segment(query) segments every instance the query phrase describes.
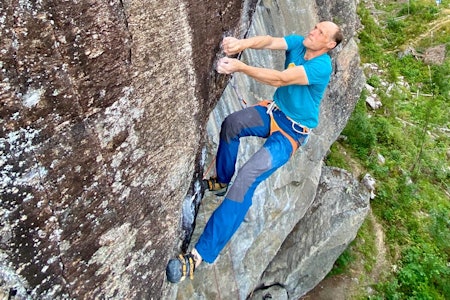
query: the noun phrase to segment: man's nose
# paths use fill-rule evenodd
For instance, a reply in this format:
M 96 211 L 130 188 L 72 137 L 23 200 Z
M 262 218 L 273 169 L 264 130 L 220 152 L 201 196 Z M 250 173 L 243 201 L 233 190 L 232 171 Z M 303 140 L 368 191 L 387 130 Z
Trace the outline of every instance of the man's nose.
M 317 33 L 317 29 L 315 28 L 311 30 L 310 33 L 311 35 L 315 35 Z

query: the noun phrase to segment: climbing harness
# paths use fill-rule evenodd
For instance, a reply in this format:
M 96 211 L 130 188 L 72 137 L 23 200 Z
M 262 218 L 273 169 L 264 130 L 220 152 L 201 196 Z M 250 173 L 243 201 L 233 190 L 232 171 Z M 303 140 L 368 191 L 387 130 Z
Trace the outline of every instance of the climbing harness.
M 302 134 L 309 135 L 310 131 L 308 127 L 304 126 L 297 122 L 293 120 L 289 117 L 286 114 L 286 118 L 289 119 L 292 123 L 292 129 L 296 132 Z M 279 110 L 278 106 L 276 105 L 275 101 L 271 101 L 269 105 L 268 104 L 266 113 L 270 115 L 272 115 L 272 112 L 275 108 L 275 110 Z M 295 128 L 298 127 L 299 129 Z
M 279 110 L 278 106 L 276 106 L 275 102 L 270 100 L 264 100 L 256 104 L 267 108 L 266 112 L 270 117 L 270 135 L 277 131 L 286 137 L 290 142 L 292 146 L 292 150 L 291 157 L 299 147 L 299 143 L 287 133 L 282 129 L 280 127 L 275 120 L 273 116 L 273 110 Z M 300 133 L 305 135 L 309 135 L 310 129 L 294 121 L 290 118 L 286 116 L 292 123 L 292 128 L 295 132 Z M 297 129 L 296 126 L 302 130 Z

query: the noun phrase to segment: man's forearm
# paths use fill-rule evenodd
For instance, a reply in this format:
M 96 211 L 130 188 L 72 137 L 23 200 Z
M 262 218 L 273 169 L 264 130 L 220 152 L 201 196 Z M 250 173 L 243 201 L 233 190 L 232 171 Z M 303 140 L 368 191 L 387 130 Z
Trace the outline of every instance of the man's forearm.
M 250 48 L 253 49 L 261 49 L 282 50 L 286 50 L 287 48 L 287 44 L 284 38 L 277 37 L 273 37 L 269 35 L 265 35 L 267 36 L 257 36 L 241 40 L 244 44 L 246 49 Z
M 308 79 L 303 66 L 293 67 L 295 68 L 289 68 L 283 71 L 250 66 L 239 60 L 227 57 L 222 57 L 217 64 L 217 71 L 222 74 L 231 74 L 235 72 L 241 72 L 265 84 L 277 87 L 294 84 L 303 85 L 308 85 Z
M 265 36 L 258 36 L 247 38 L 242 40 L 246 49 L 263 49 L 267 48 L 271 45 L 273 37 L 267 35 Z
M 267 35 L 265 36 L 257 36 L 244 39 L 237 39 L 233 37 L 227 37 L 223 39 L 222 46 L 224 51 L 226 55 L 233 55 L 243 51 L 246 49 L 260 49 L 283 50 L 287 50 L 287 44 L 284 38 L 278 38 Z
M 275 70 L 263 68 L 255 67 L 243 64 L 239 71 L 253 78 L 262 83 L 276 87 L 282 86 L 285 83 L 283 79 L 282 72 Z

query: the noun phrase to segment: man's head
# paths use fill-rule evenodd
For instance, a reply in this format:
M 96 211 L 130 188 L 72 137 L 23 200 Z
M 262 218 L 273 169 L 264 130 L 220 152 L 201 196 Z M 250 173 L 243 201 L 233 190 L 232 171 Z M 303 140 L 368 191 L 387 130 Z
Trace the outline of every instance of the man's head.
M 340 44 L 343 39 L 343 35 L 339 26 L 332 22 L 328 21 L 324 21 L 317 24 L 310 32 L 305 38 L 303 43 L 305 47 L 314 52 L 327 52 L 335 47 Z

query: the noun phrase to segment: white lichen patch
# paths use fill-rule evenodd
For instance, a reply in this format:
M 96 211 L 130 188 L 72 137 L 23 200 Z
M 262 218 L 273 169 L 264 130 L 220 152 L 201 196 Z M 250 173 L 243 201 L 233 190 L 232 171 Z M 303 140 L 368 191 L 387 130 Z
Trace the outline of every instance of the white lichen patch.
M 36 186 L 39 184 L 41 177 L 45 177 L 47 174 L 47 170 L 43 167 L 37 167 L 33 169 L 32 169 L 27 172 L 23 174 L 15 180 L 15 184 L 19 185 L 23 185 Z
M 18 270 L 13 269 L 13 265 L 8 259 L 8 255 L 1 250 L 0 251 L 0 276 L 1 280 L 0 289 L 0 297 L 2 294 L 8 295 L 11 289 L 15 289 L 16 293 L 15 299 L 33 299 L 27 292 L 28 284 L 24 278 L 20 276 Z
M 25 202 L 34 198 L 33 194 L 25 191 L 22 187 L 32 187 L 35 189 L 39 189 L 43 188 L 41 183 L 47 175 L 47 171 L 34 157 L 36 150 L 33 141 L 38 136 L 40 131 L 27 127 L 11 132 L 0 138 L 0 194 L 4 195 L 8 194 L 14 196 L 13 199 L 20 198 Z M 12 200 L 5 198 L 1 200 L 4 206 L 1 209 L 0 228 L 1 242 L 5 244 L 9 244 L 9 240 L 13 237 L 13 233 L 20 224 L 29 220 L 29 216 L 20 212 L 18 219 L 12 220 L 8 217 L 12 212 L 19 210 L 19 204 Z M 6 285 L 2 285 L 0 289 L 6 286 L 17 290 L 17 297 L 21 299 L 29 299 L 26 289 L 26 283 L 17 274 L 29 267 L 30 262 L 25 263 L 21 263 L 17 266 L 7 265 L 7 257 L 0 259 L 0 276 L 6 283 Z M 40 243 L 39 239 L 32 239 L 35 246 L 39 247 Z M 21 243 L 18 247 L 27 246 L 28 244 L 23 245 Z M 19 249 L 17 249 L 15 254 L 19 254 Z M 47 271 L 44 265 L 43 272 Z M 45 235 L 41 230 L 40 235 Z
M 138 230 L 131 227 L 131 224 L 126 223 L 119 227 L 113 228 L 101 236 L 99 241 L 100 247 L 93 255 L 88 264 L 101 266 L 96 272 L 96 276 L 107 275 L 107 279 L 103 283 L 101 288 L 102 293 L 106 293 L 104 298 L 121 298 L 120 295 L 115 295 L 115 292 L 128 291 L 131 284 L 131 276 L 126 270 L 127 268 L 126 261 L 129 257 L 135 245 Z
M 43 90 L 45 89 L 36 89 L 30 88 L 27 93 L 21 97 L 22 99 L 22 104 L 26 107 L 31 108 L 37 105 L 41 99 L 41 98 L 45 91 Z
M 102 54 L 104 53 L 104 49 L 100 49 L 96 48 L 97 49 L 87 50 L 85 51 L 85 55 L 86 55 L 91 59 L 97 58 L 98 57 Z
M 32 186 L 39 189 L 40 188 L 40 184 L 47 174 L 47 170 L 35 160 L 28 160 L 26 164 L 22 157 L 32 157 L 36 150 L 33 141 L 39 134 L 40 130 L 36 130 L 28 127 L 29 128 L 20 128 L 18 131 L 10 132 L 4 138 L 0 138 L 0 193 L 7 193 L 14 194 L 19 192 L 18 186 Z M 32 195 L 20 195 L 27 199 L 32 198 Z
M 99 241 L 100 247 L 94 254 L 88 264 L 90 265 L 95 263 L 101 266 L 96 274 L 101 275 L 108 273 L 112 269 L 116 271 L 115 274 L 121 274 L 124 270 L 124 262 L 128 254 L 134 246 L 136 238 L 137 229 L 131 228 L 131 224 L 126 223 L 121 226 L 111 229 L 100 237 Z
M 140 106 L 140 101 L 137 103 L 130 100 L 133 89 L 129 87 L 123 89 L 124 96 L 106 109 L 102 119 L 98 120 L 96 129 L 102 148 L 106 148 L 109 143 L 117 136 L 124 131 L 130 131 L 133 126 L 134 121 L 139 119 L 143 114 L 144 110 Z
M 131 156 L 131 160 L 132 162 L 136 162 L 140 159 L 146 155 L 146 154 L 145 150 L 141 149 L 135 149 L 132 154 Z

